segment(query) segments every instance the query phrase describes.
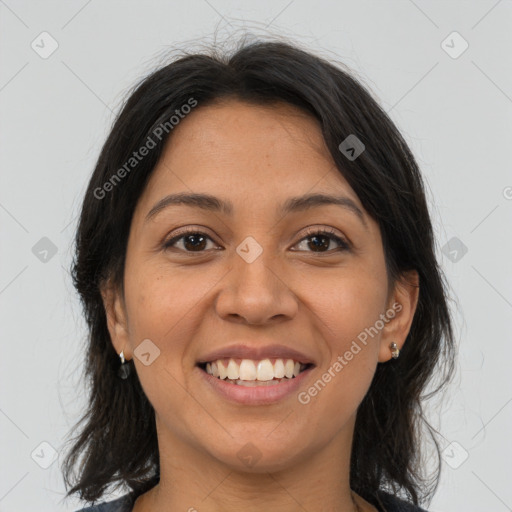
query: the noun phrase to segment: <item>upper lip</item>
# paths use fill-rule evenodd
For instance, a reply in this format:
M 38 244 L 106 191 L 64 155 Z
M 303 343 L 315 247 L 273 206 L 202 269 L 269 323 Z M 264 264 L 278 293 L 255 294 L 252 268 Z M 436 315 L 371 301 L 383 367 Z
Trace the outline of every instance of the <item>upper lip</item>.
M 201 364 L 227 358 L 236 358 L 256 360 L 260 360 L 268 358 L 274 358 L 291 359 L 303 364 L 311 364 L 315 365 L 314 359 L 306 355 L 296 349 L 279 344 L 275 344 L 257 347 L 241 344 L 237 344 L 217 349 L 201 356 L 197 362 Z

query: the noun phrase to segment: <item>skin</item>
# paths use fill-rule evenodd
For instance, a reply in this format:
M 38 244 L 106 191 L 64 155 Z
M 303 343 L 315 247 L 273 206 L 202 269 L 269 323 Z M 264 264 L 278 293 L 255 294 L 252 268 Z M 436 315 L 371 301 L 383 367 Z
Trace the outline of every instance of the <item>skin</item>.
M 127 249 L 124 295 L 108 282 L 102 290 L 112 342 L 117 352 L 134 361 L 141 384 L 155 411 L 161 466 L 161 483 L 138 498 L 133 511 L 183 511 L 216 512 L 276 510 L 287 512 L 356 511 L 349 485 L 349 462 L 356 412 L 371 383 L 378 362 L 385 363 L 391 359 L 390 342 L 403 346 L 414 316 L 419 292 L 417 272 L 411 272 L 404 281 L 389 286 L 379 225 L 367 214 L 354 191 L 336 168 L 324 143 L 318 122 L 290 105 L 255 106 L 232 99 L 205 107 L 198 106 L 175 129 L 134 213 Z M 403 307 L 351 360 L 306 406 L 298 402 L 296 392 L 274 405 L 236 405 L 225 400 L 207 386 L 195 365 L 199 357 L 213 349 L 240 342 L 281 343 L 298 349 L 315 358 L 317 365 L 301 389 L 306 390 L 349 349 L 353 340 L 397 303 Z M 168 194 L 194 191 L 233 201 L 234 217 L 189 206 L 170 206 L 145 222 L 145 217 L 153 205 Z M 364 212 L 367 229 L 350 210 L 331 204 L 279 217 L 275 207 L 289 198 L 315 192 L 349 196 Z M 306 234 L 306 226 L 331 229 L 352 245 L 343 252 L 335 240 L 323 239 L 327 247 L 316 249 Z M 186 225 L 210 236 L 197 253 L 189 238 L 176 241 L 174 249 L 161 247 Z M 235 250 L 247 236 L 252 236 L 264 250 L 256 260 L 248 264 Z M 151 339 L 161 354 L 147 367 L 133 353 L 144 339 Z M 250 468 L 236 454 L 250 441 L 262 457 Z M 359 496 L 354 496 L 360 511 L 377 510 Z

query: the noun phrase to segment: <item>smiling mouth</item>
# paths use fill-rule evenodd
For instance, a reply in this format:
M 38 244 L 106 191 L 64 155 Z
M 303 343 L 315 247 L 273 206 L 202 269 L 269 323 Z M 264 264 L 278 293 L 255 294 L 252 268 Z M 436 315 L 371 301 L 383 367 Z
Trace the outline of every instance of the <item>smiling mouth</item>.
M 271 386 L 292 380 L 301 373 L 315 366 L 311 363 L 304 364 L 292 359 L 275 358 L 258 360 L 225 358 L 214 361 L 196 364 L 198 367 L 211 376 L 220 380 L 236 385 L 249 387 L 262 386 Z

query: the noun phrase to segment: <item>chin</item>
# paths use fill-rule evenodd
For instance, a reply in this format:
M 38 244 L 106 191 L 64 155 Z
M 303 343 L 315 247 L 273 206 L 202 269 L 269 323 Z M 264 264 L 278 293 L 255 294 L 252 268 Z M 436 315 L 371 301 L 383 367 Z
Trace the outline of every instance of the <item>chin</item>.
M 221 452 L 217 449 L 210 451 L 211 455 L 221 463 L 226 465 L 233 471 L 245 473 L 261 474 L 265 473 L 281 471 L 296 464 L 302 454 L 295 452 L 292 453 L 289 446 L 280 442 L 279 447 L 269 446 L 268 438 L 263 434 L 261 438 L 233 443 L 236 447 L 234 451 L 223 451 Z

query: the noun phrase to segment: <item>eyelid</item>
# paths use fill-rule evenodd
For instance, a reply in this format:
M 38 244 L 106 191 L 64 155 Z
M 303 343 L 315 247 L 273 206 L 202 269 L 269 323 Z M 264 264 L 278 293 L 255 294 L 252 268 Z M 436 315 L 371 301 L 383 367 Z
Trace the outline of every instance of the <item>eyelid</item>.
M 330 255 L 346 251 L 353 250 L 353 246 L 350 240 L 331 226 L 312 225 L 306 227 L 306 232 L 302 234 L 295 244 L 291 247 L 294 247 L 308 238 L 317 235 L 323 235 L 335 242 L 340 246 L 337 248 L 323 252 L 291 250 L 294 252 L 309 252 L 320 256 L 325 255 Z M 208 228 L 201 226 L 196 226 L 192 225 L 183 228 L 179 228 L 170 238 L 165 238 L 161 245 L 163 250 L 171 249 L 173 245 L 184 237 L 190 234 L 196 234 L 205 236 L 214 243 L 217 243 L 214 238 L 208 232 Z M 198 251 L 185 251 L 177 249 L 178 252 L 191 255 L 196 254 L 204 254 L 209 252 L 208 250 Z
M 165 249 L 170 248 L 172 243 L 177 241 L 183 237 L 190 234 L 200 234 L 205 236 L 215 243 L 216 243 L 214 237 L 209 233 L 209 229 L 203 226 L 196 226 L 192 225 L 182 228 L 178 228 L 170 237 L 166 236 L 161 244 L 162 248 Z M 194 251 L 187 251 L 192 254 Z M 188 252 L 186 251 L 180 251 L 183 252 Z
M 340 233 L 334 228 L 329 226 L 329 227 L 314 225 L 312 226 L 308 226 L 305 234 L 301 236 L 296 245 L 304 240 L 309 237 L 316 235 L 322 235 L 326 236 L 339 243 L 340 247 L 337 251 L 351 250 L 353 246 L 350 240 L 344 235 Z M 323 253 L 317 253 L 318 254 L 332 254 L 336 250 L 330 250 Z M 310 252 L 315 253 L 314 251 L 307 251 Z

